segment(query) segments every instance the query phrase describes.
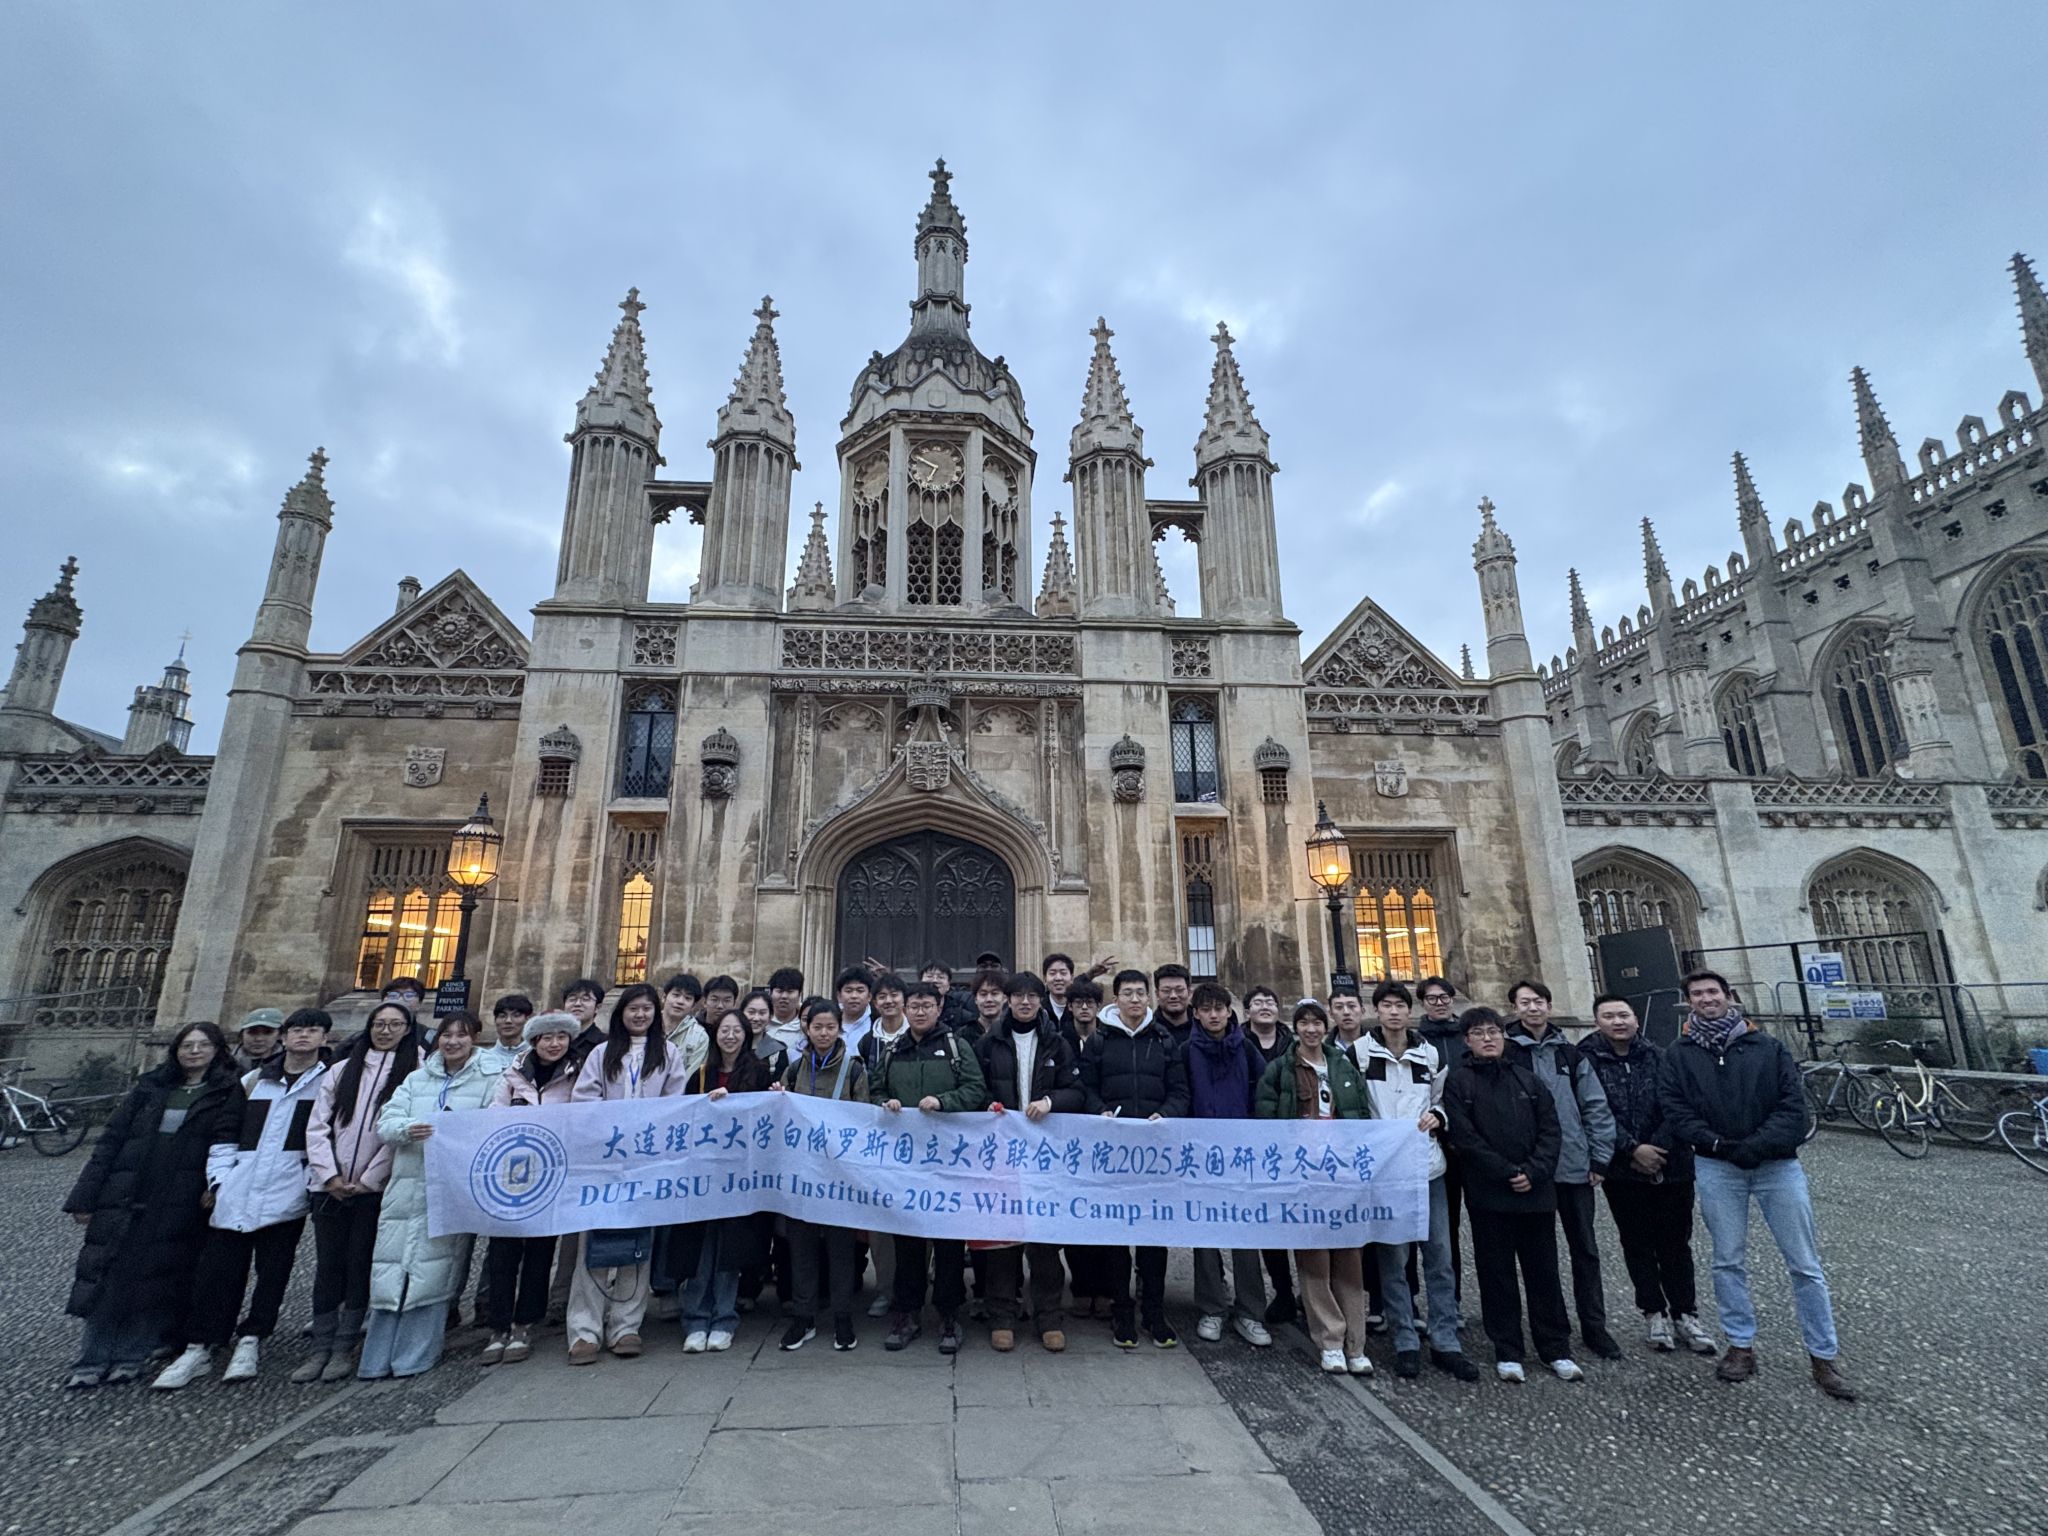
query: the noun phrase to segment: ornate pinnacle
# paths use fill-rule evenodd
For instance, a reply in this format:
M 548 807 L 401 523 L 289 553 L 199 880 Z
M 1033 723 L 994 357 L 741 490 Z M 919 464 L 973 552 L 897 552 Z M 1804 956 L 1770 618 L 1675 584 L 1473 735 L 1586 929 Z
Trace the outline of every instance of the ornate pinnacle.
M 788 605 L 791 611 L 823 611 L 830 608 L 836 600 L 834 579 L 825 531 L 825 514 L 821 501 L 814 505 L 810 532 L 804 546 L 795 580 L 788 593 Z
M 2043 395 L 2048 397 L 2048 296 L 2044 293 L 2031 264 L 2023 254 L 2014 253 L 2011 264 L 2021 316 L 2025 349 Z
M 324 469 L 330 461 L 323 448 L 317 448 L 308 458 L 309 468 L 301 480 L 287 491 L 279 513 L 279 517 L 302 516 L 317 522 L 323 527 L 331 527 L 333 504 L 324 482 Z
M 1055 511 L 1035 613 L 1039 617 L 1074 617 L 1077 611 L 1075 573 L 1065 532 L 1065 520 Z
M 1461 676 L 1464 680 L 1471 681 L 1476 680 L 1476 675 L 1471 650 L 1469 643 L 1461 644 Z
M 1872 492 L 1877 493 L 1904 484 L 1905 472 L 1897 442 L 1864 372 L 1860 366 L 1852 369 L 1852 383 L 1856 404 L 1860 445 L 1872 483 Z
M 1143 435 L 1132 416 L 1118 366 L 1108 343 L 1114 333 L 1099 316 L 1097 325 L 1090 333 L 1095 342 L 1084 390 L 1079 421 L 1070 437 L 1070 456 L 1076 460 L 1092 452 L 1119 451 L 1143 457 Z
M 660 423 L 652 402 L 639 316 L 648 307 L 638 299 L 638 288 L 630 288 L 618 307 L 623 311 L 594 380 L 577 407 L 575 429 L 612 429 L 630 432 L 650 442 L 658 441 Z
M 1482 520 L 1481 530 L 1473 548 L 1474 565 L 1495 559 L 1514 560 L 1515 552 L 1511 541 L 1495 520 L 1495 506 L 1488 497 L 1483 496 L 1478 505 Z
M 1212 338 L 1217 348 L 1203 429 L 1195 447 L 1197 467 L 1231 457 L 1248 456 L 1264 459 L 1269 458 L 1269 437 L 1257 419 L 1233 350 L 1233 339 L 1226 325 L 1220 321 Z
M 1583 629 L 1588 635 L 1593 630 L 1588 606 L 1583 591 L 1579 574 L 1573 567 L 1568 573 L 1571 622 L 1575 633 Z
M 760 434 L 793 451 L 795 435 L 793 415 L 787 409 L 778 343 L 772 325 L 779 315 L 766 295 L 753 315 L 757 323 L 728 401 L 718 412 L 718 439 L 734 431 Z

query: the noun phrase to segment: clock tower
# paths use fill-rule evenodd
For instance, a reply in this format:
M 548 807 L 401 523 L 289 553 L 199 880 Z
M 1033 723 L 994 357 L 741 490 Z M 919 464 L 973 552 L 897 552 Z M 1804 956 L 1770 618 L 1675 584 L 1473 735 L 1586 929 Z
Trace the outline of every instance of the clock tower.
M 1030 608 L 1030 489 L 1035 457 L 1020 388 L 1003 359 L 984 356 L 971 338 L 963 275 L 968 253 L 965 222 L 950 193 L 951 175 L 941 159 L 930 174 L 933 190 L 919 217 L 915 241 L 918 281 L 909 334 L 892 353 L 875 352 L 855 380 L 840 440 L 839 590 L 846 605 L 870 611 L 1028 615 Z

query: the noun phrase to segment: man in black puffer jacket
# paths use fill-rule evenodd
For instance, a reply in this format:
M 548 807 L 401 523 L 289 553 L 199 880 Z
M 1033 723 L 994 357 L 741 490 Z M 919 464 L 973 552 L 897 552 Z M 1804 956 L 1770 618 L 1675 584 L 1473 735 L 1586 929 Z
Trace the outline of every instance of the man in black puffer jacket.
M 1578 1043 L 1577 1050 L 1597 1073 L 1615 1121 L 1615 1147 L 1603 1185 L 1651 1347 L 1668 1353 L 1681 1345 L 1701 1355 L 1718 1353 L 1696 1315 L 1696 1280 L 1690 1244 L 1694 1201 L 1694 1153 L 1666 1124 L 1657 1098 L 1662 1051 L 1640 1033 L 1640 1023 L 1628 999 L 1605 993 L 1594 1001 L 1595 1032 Z
M 1753 1377 L 1756 1323 L 1746 1269 L 1750 1201 L 1758 1203 L 1790 1273 L 1797 1317 L 1816 1384 L 1832 1398 L 1854 1401 L 1855 1392 L 1840 1371 L 1831 1300 L 1820 1265 L 1809 1190 L 1797 1154 L 1805 1129 L 1805 1100 L 1798 1067 L 1784 1044 L 1755 1030 L 1736 1007 L 1725 979 L 1711 971 L 1688 974 L 1683 984 L 1691 1010 L 1679 1043 L 1666 1054 L 1659 1071 L 1659 1107 L 1674 1136 L 1697 1152 L 1697 1198 L 1714 1248 L 1714 1283 L 1721 1324 L 1730 1344 L 1715 1373 L 1722 1381 L 1741 1382 Z
M 1081 1075 L 1088 1097 L 1104 1114 L 1141 1119 L 1177 1118 L 1188 1114 L 1189 1098 L 1185 1066 L 1179 1046 L 1149 1010 L 1149 981 L 1143 972 L 1130 968 L 1115 977 L 1116 1003 L 1105 1009 L 1081 1056 Z M 1167 1249 L 1149 1246 L 1137 1248 L 1138 1304 L 1132 1305 L 1130 1249 L 1106 1249 L 1113 1283 L 1112 1338 L 1117 1348 L 1129 1350 L 1137 1347 L 1137 1312 L 1142 1311 L 1146 1329 L 1159 1349 L 1175 1347 L 1179 1336 L 1163 1316 Z
M 1019 972 L 1007 982 L 1007 1008 L 996 1026 L 976 1047 L 993 1111 L 1020 1111 L 1033 1122 L 1051 1113 L 1080 1113 L 1089 1105 L 1073 1049 L 1048 1012 L 1043 981 L 1031 972 Z M 1042 1344 L 1051 1353 L 1065 1350 L 1061 1299 L 1066 1279 L 1058 1245 L 1030 1243 L 984 1251 L 982 1261 L 992 1322 L 991 1345 L 1001 1353 L 1013 1348 L 1020 1315 L 1020 1293 L 1028 1261 L 1031 1319 Z

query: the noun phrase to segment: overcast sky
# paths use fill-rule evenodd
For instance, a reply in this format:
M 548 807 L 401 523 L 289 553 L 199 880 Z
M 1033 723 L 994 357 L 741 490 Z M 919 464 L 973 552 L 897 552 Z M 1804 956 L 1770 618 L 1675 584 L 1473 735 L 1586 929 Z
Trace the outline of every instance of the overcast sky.
M 2016 249 L 2048 260 L 2048 146 L 2040 87 L 2048 8 L 1949 4 L 1134 6 L 57 4 L 13 0 L 0 9 L 0 519 L 0 618 L 12 625 L 75 552 L 85 621 L 60 706 L 71 719 L 119 732 L 132 685 L 155 677 L 189 628 L 200 750 L 215 740 L 233 660 L 258 603 L 281 495 L 323 443 L 336 507 L 312 638 L 339 650 L 391 612 L 397 578 L 465 568 L 521 626 L 552 584 L 572 418 L 630 283 L 639 286 L 670 477 L 708 478 L 707 440 L 764 292 L 773 293 L 799 444 L 791 564 L 813 499 L 837 505 L 833 446 L 855 372 L 906 331 L 915 218 L 942 153 L 969 226 L 974 335 L 1018 374 L 1038 438 L 1036 550 L 1056 509 L 1096 314 L 1106 314 L 1161 497 L 1186 496 L 1218 319 L 1227 319 L 1274 454 L 1286 604 L 1310 648 L 1366 592 L 1450 661 L 1483 639 L 1469 557 L 1482 492 L 1516 541 L 1532 640 L 1543 657 L 1567 644 L 1565 569 L 1578 565 L 1600 624 L 1642 601 L 1638 519 L 1653 516 L 1677 580 L 1739 548 L 1728 456 L 1745 450 L 1776 524 L 1861 478 L 1847 372 L 1866 365 L 1908 455 L 2017 386 L 2032 394 L 2005 264 Z M 680 601 L 695 570 L 694 529 L 666 528 L 654 597 Z M 1168 569 L 1191 612 L 1190 566 Z

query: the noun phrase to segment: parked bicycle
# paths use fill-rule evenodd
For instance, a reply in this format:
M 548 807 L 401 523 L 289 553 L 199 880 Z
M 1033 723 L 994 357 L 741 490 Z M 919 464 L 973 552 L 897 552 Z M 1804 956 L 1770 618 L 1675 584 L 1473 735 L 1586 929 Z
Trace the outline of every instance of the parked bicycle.
M 1872 1069 L 1850 1064 L 1845 1055 L 1856 1042 L 1843 1039 L 1828 1046 L 1832 1059 L 1805 1063 L 1801 1068 L 1806 1104 L 1806 1125 L 1803 1140 L 1811 1142 L 1823 1122 L 1831 1124 L 1846 1115 L 1868 1131 L 1877 1128 L 1870 1115 Z
M 2048 1094 L 2033 1098 L 2030 1109 L 2010 1111 L 2001 1116 L 1997 1125 L 1998 1135 L 2008 1149 L 2025 1164 L 2043 1174 L 2048 1174 Z
M 1908 1053 L 1914 1073 L 1909 1081 L 1885 1064 L 1872 1067 L 1873 1095 L 1868 1109 L 1879 1133 L 1897 1153 L 1913 1160 L 1927 1155 L 1930 1132 L 1938 1131 L 1970 1145 L 1985 1145 L 1997 1134 L 1999 1116 L 1993 1092 L 1976 1086 L 1964 1093 L 1951 1079 L 1937 1076 L 1928 1065 L 1935 1042 L 1886 1040 L 1884 1044 Z
M 83 1142 L 89 1129 L 84 1115 L 76 1108 L 33 1093 L 19 1086 L 15 1079 L 26 1069 L 26 1061 L 0 1062 L 0 1105 L 4 1105 L 4 1114 L 0 1114 L 0 1151 L 17 1145 L 24 1136 L 39 1154 L 50 1157 L 64 1156 Z

